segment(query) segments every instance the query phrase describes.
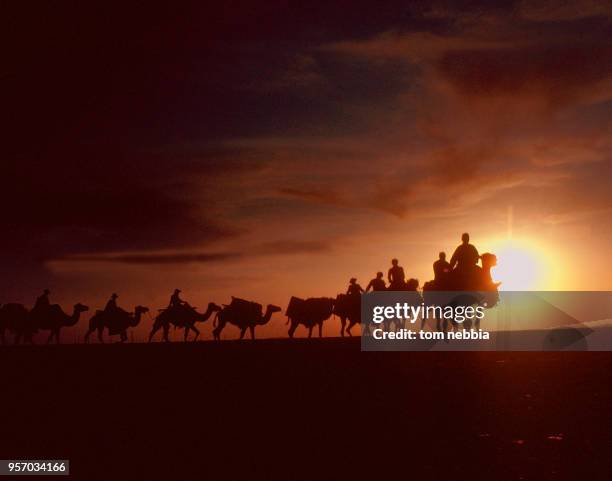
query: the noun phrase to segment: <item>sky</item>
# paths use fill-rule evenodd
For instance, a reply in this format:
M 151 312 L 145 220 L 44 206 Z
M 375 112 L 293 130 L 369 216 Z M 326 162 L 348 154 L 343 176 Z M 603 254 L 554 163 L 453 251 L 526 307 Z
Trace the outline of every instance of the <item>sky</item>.
M 87 4 L 59 8 L 52 4 L 6 12 L 0 33 L 6 54 L 1 68 L 3 125 L 0 202 L 2 216 L 0 302 L 16 301 L 30 305 L 44 287 L 67 309 L 77 301 L 101 309 L 112 292 L 118 292 L 120 304 L 129 309 L 138 304 L 163 307 L 175 287 L 195 306 L 229 302 L 231 295 L 285 307 L 290 296 L 336 296 L 354 275 L 365 286 L 378 270 L 386 271 L 395 256 L 410 276 L 426 282 L 439 251 L 451 253 L 466 230 L 481 252 L 507 249 L 509 243 L 541 264 L 533 289 L 602 290 L 612 289 L 612 265 L 607 250 L 612 243 L 612 135 L 612 3 L 599 1 L 535 2 L 324 2 L 306 5 L 283 2 L 227 2 L 135 7 Z M 262 334 L 284 336 L 284 316 L 278 314 Z

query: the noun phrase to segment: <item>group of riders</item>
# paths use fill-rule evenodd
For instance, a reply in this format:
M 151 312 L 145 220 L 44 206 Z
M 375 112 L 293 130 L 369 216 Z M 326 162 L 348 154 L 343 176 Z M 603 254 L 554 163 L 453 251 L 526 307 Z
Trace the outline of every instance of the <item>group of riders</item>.
M 45 289 L 41 295 L 36 300 L 31 313 L 35 318 L 37 317 L 41 318 L 44 317 L 52 306 L 49 297 L 51 293 L 49 289 Z M 118 316 L 128 316 L 131 314 L 118 306 L 117 301 L 119 297 L 117 293 L 113 293 L 107 302 L 104 309 L 100 312 L 110 318 L 114 318 Z M 180 297 L 181 290 L 176 288 L 170 298 L 170 301 L 167 309 L 184 307 L 187 308 L 191 308 L 187 302 L 183 301 Z
M 462 242 L 455 250 L 449 262 L 446 258 L 446 252 L 440 252 L 439 257 L 433 264 L 434 279 L 432 287 L 438 290 L 462 289 L 467 290 L 481 286 L 483 283 L 474 283 L 484 272 L 477 264 L 481 258 L 476 247 L 470 243 L 470 236 L 465 232 L 462 236 Z M 357 278 L 351 278 L 346 294 L 350 296 L 359 296 L 370 291 L 415 291 L 420 286 L 417 279 L 406 279 L 404 269 L 399 264 L 398 259 L 392 259 L 387 275 L 388 286 L 385 281 L 383 272 L 377 272 L 376 277 L 370 280 L 365 290 L 357 282 Z M 484 282 L 490 282 L 492 286 L 496 286 L 489 277 Z M 484 274 L 489 276 L 488 272 Z

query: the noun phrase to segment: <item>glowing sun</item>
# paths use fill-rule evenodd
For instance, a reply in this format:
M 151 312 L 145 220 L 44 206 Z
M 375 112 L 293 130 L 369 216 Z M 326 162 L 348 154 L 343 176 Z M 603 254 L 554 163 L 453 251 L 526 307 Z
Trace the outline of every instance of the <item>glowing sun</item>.
M 497 255 L 497 266 L 492 269 L 492 276 L 494 280 L 502 282 L 500 288 L 507 291 L 516 291 L 545 289 L 546 281 L 548 276 L 547 261 L 547 255 L 545 251 L 534 244 L 524 241 L 508 240 L 496 243 L 492 251 Z

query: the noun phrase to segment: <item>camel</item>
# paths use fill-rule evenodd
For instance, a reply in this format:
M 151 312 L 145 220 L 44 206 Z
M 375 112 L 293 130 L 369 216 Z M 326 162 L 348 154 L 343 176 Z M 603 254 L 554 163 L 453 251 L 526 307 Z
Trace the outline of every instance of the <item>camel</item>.
M 53 305 L 49 307 L 48 311 L 41 316 L 39 322 L 35 324 L 38 329 L 50 331 L 49 336 L 47 339 L 47 344 L 49 344 L 55 336 L 57 345 L 60 343 L 59 335 L 62 327 L 71 327 L 77 324 L 80 318 L 81 313 L 89 310 L 88 306 L 78 303 L 73 306 L 73 312 L 70 316 L 64 312 L 59 305 Z
M 149 312 L 149 308 L 144 306 L 135 306 L 134 313 L 128 313 L 120 309 L 115 315 L 99 310 L 92 316 L 89 322 L 89 326 L 84 338 L 84 342 L 87 343 L 90 335 L 97 330 L 99 342 L 104 343 L 103 335 L 104 327 L 108 329 L 110 335 L 114 335 L 119 334 L 121 342 L 127 341 L 127 329 L 131 327 L 136 327 L 141 321 L 142 314 Z
M 304 300 L 296 297 L 292 297 L 286 311 L 287 319 L 287 324 L 291 323 L 288 333 L 290 338 L 293 338 L 294 333 L 299 324 L 302 324 L 308 328 L 308 338 L 312 338 L 312 331 L 315 325 L 318 325 L 319 333 L 319 337 L 322 337 L 322 326 L 324 321 L 330 318 L 333 313 L 334 303 L 334 299 L 328 298 L 311 298 Z
M 155 320 L 149 336 L 149 342 L 151 342 L 153 337 L 158 330 L 163 328 L 163 337 L 164 341 L 169 342 L 168 334 L 171 324 L 179 328 L 185 328 L 184 340 L 188 341 L 188 335 L 190 330 L 194 331 L 195 335 L 194 341 L 199 337 L 200 332 L 195 326 L 195 322 L 203 322 L 209 319 L 213 313 L 221 311 L 221 307 L 212 302 L 210 302 L 205 313 L 198 313 L 195 308 L 186 304 L 177 306 L 162 310 Z
M 333 314 L 337 315 L 340 319 L 341 325 L 341 336 L 344 337 L 345 331 L 349 336 L 353 336 L 350 331 L 356 324 L 361 323 L 361 296 L 351 296 L 344 294 L 339 294 L 336 298 L 334 305 Z M 349 326 L 346 328 L 346 321 L 349 320 Z M 370 329 L 366 325 L 366 329 Z
M 222 310 L 218 312 L 213 323 L 215 327 L 213 334 L 215 340 L 220 340 L 220 335 L 227 322 L 240 328 L 240 339 L 243 339 L 247 328 L 250 330 L 251 338 L 255 340 L 255 327 L 258 325 L 264 325 L 268 323 L 275 312 L 281 311 L 280 307 L 271 304 L 267 305 L 265 314 L 262 314 L 262 308 L 261 304 L 256 303 L 232 297 L 232 303 L 224 306 Z
M 19 344 L 23 338 L 25 342 L 32 342 L 32 337 L 36 330 L 31 324 L 28 309 L 21 304 L 13 303 L 3 304 L 0 308 L 0 342 L 4 345 L 6 341 L 5 334 L 6 330 L 15 334 L 15 343 Z
M 423 287 L 423 298 L 425 305 L 449 306 L 454 307 L 482 306 L 488 308 L 493 308 L 499 301 L 498 287 L 501 283 L 492 281 L 491 270 L 497 263 L 497 257 L 490 253 L 485 253 L 480 256 L 482 266 L 474 266 L 474 270 L 466 275 L 460 275 L 455 271 L 451 272 L 447 279 L 438 282 L 434 280 L 426 282 Z M 443 327 L 440 326 L 440 320 L 438 318 L 436 328 L 446 332 L 448 323 L 445 318 Z M 467 320 L 463 326 L 467 329 L 471 328 L 471 322 Z M 453 328 L 458 329 L 458 323 L 452 320 Z M 480 321 L 476 320 L 475 326 L 477 330 L 480 326 Z

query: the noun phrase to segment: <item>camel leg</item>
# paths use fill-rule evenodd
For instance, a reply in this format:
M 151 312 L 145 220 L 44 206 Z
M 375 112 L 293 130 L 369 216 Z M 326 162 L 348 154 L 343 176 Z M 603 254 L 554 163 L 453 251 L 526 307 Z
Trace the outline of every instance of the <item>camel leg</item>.
M 350 320 L 349 325 L 346 330 L 347 334 L 351 337 L 352 337 L 351 329 L 354 325 L 355 324 L 351 321 Z
M 169 339 L 169 334 L 170 326 L 168 325 L 164 325 L 163 328 L 163 340 L 166 342 L 170 342 Z
M 161 325 L 154 324 L 151 331 L 149 335 L 148 342 L 151 342 L 154 336 L 161 327 Z
M 120 342 L 123 343 L 127 341 L 127 334 L 125 330 L 120 332 Z
M 293 322 L 292 322 L 288 332 L 289 337 L 292 338 L 293 338 L 294 333 L 297 327 L 297 323 Z
M 322 336 L 322 328 L 323 326 L 321 321 L 318 325 L 319 335 L 320 339 Z
M 217 327 L 213 329 L 213 339 L 216 340 L 220 340 L 220 335 L 221 329 L 218 328 L 220 327 Z
M 240 340 L 242 340 L 244 337 L 246 330 L 246 326 L 245 328 L 241 328 L 240 336 Z
M 311 338 L 312 336 L 312 334 L 313 326 L 311 326 L 309 327 L 308 338 Z
M 46 342 L 46 344 L 50 344 L 52 340 L 54 334 L 52 329 L 51 331 L 50 329 L 50 332 Z
M 98 339 L 100 343 L 104 343 L 103 334 L 104 327 L 99 327 L 97 331 Z
M 344 317 L 340 317 L 341 327 L 341 332 L 340 330 L 341 337 L 344 337 L 345 328 L 346 324 L 346 318 Z
M 58 329 L 55 333 L 56 344 L 60 345 L 60 329 Z
M 252 340 L 256 339 L 255 338 L 255 326 L 249 326 L 251 337 Z
M 188 341 L 188 337 L 190 329 L 190 326 L 186 325 L 184 328 L 184 342 L 186 342 Z
M 193 330 L 195 334 L 194 340 L 195 342 L 198 338 L 200 334 L 200 331 L 193 325 L 191 326 L 191 330 Z

